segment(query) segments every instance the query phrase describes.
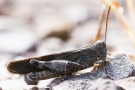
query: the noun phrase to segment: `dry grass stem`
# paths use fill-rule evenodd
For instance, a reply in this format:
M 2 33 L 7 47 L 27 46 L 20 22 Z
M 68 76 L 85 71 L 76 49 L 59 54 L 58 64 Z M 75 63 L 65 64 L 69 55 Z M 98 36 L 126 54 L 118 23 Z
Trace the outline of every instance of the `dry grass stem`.
M 121 6 L 117 7 L 119 6 L 114 6 L 116 5 L 112 3 L 108 0 L 101 0 L 105 5 L 109 6 L 111 3 L 111 9 L 117 18 L 119 20 L 122 27 L 126 32 L 128 36 L 135 47 L 135 33 L 133 29 L 132 30 L 131 25 L 125 16 L 120 12 L 118 8 Z
M 131 62 L 134 64 L 135 64 L 135 55 L 133 54 L 128 54 L 128 58 L 129 57 Z
M 95 41 L 99 40 L 102 28 L 102 26 L 105 14 L 106 6 L 104 4 L 102 10 L 100 17 L 99 18 L 99 22 L 97 31 L 95 37 L 94 36 L 93 42 L 97 42 Z
M 134 24 L 135 24 L 135 6 L 133 0 L 126 0 L 128 9 L 132 19 L 133 23 Z M 135 30 L 135 26 L 134 25 L 134 30 Z

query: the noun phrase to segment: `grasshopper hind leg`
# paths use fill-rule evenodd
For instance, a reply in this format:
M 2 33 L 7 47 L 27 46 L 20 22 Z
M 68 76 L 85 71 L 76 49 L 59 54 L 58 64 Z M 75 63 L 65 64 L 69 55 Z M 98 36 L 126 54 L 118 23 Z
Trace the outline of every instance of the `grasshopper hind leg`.
M 27 77 L 30 81 L 35 81 L 48 79 L 56 77 L 62 77 L 64 81 L 65 79 L 65 78 L 72 75 L 72 74 L 61 75 L 54 72 L 49 72 L 51 71 L 43 70 L 45 71 L 33 72 L 28 74 Z
M 51 72 L 55 72 L 62 75 L 67 75 L 80 70 L 84 68 L 84 66 L 77 63 L 65 60 L 60 60 L 46 61 L 41 61 L 33 59 L 33 60 L 30 61 L 31 65 L 35 68 L 46 70 L 50 71 Z

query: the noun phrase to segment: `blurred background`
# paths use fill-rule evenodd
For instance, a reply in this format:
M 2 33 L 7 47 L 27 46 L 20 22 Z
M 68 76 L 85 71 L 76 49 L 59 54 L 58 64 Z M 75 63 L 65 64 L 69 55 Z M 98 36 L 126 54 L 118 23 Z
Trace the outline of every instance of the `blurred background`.
M 126 53 L 133 62 L 135 58 L 135 25 L 134 27 L 135 21 L 134 0 L 26 0 L 0 0 L 0 69 L 1 67 L 0 74 L 0 82 L 3 82 L 7 80 L 14 80 L 18 79 L 20 80 L 24 80 L 24 77 L 21 75 L 12 74 L 7 71 L 6 67 L 7 63 L 11 60 L 15 60 L 44 55 L 64 51 L 76 49 L 90 44 L 94 42 L 99 39 L 104 41 L 105 33 L 105 28 L 107 8 L 103 6 L 112 4 L 108 24 L 107 41 L 106 41 L 109 53 Z M 105 20 L 101 23 L 100 21 L 101 19 Z M 103 12 L 105 17 L 102 17 Z M 103 11 L 106 9 L 106 12 Z

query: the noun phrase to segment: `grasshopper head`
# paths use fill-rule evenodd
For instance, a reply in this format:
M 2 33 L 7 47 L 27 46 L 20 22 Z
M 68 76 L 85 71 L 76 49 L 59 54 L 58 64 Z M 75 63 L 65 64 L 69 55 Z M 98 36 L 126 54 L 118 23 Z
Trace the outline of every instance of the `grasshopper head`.
M 94 43 L 94 45 L 95 49 L 99 56 L 97 57 L 101 60 L 104 60 L 105 62 L 107 55 L 106 43 L 102 41 L 98 41 Z

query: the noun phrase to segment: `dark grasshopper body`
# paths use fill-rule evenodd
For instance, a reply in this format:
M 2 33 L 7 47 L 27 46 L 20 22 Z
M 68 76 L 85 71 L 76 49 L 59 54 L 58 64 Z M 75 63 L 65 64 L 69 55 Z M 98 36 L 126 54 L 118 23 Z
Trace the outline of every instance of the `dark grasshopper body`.
M 7 67 L 8 70 L 13 73 L 20 74 L 24 74 L 32 72 L 35 72 L 29 75 L 31 75 L 35 78 L 31 80 L 33 80 L 38 78 L 44 79 L 42 78 L 47 79 L 49 77 L 50 79 L 49 75 L 51 75 L 51 78 L 57 76 L 68 74 L 70 74 L 77 71 L 90 67 L 92 67 L 96 61 L 103 60 L 105 61 L 107 56 L 107 51 L 105 42 L 99 41 L 97 41 L 97 42 L 88 46 L 75 50 L 63 52 L 43 56 L 30 58 L 22 60 L 14 61 L 16 60 L 9 62 L 9 63 Z M 31 77 L 28 78 L 31 79 Z M 38 72 L 41 71 L 43 72 Z M 44 70 L 46 71 L 43 71 Z

